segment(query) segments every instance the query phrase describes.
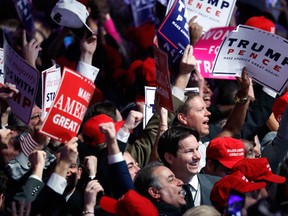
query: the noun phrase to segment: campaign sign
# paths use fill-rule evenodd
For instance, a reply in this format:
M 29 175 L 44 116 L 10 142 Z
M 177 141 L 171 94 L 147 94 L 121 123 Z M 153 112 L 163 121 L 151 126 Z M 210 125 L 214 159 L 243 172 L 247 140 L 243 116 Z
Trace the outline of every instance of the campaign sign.
M 3 52 L 4 53 L 2 48 L 0 48 L 0 86 L 1 88 L 4 84 L 4 56 Z
M 187 17 L 188 21 L 197 14 L 197 20 L 196 18 L 197 23 L 198 23 L 202 24 L 203 30 L 203 32 L 207 32 L 211 28 L 228 26 L 233 12 L 236 1 L 237 0 L 185 0 L 186 5 Z
M 213 70 L 213 74 L 240 76 L 243 67 L 245 66 L 247 69 L 248 76 L 258 83 L 267 87 L 279 94 L 285 89 L 288 77 L 288 56 L 287 52 L 288 48 L 288 40 L 272 33 L 244 25 L 239 25 L 236 30 L 232 31 L 223 42 L 216 57 Z
M 172 112 L 174 112 L 173 105 L 170 80 L 170 75 L 168 67 L 168 58 L 166 53 L 164 52 L 159 48 L 155 46 L 154 47 L 155 58 L 156 76 L 156 80 L 157 88 L 156 92 L 158 100 L 157 101 L 159 104 L 159 106 L 163 107 Z
M 56 64 L 50 68 L 46 70 L 42 71 L 42 118 L 44 119 L 48 113 L 50 108 L 51 107 L 54 100 L 59 86 L 61 81 L 61 69 L 60 67 L 56 67 Z
M 153 115 L 154 113 L 154 109 L 155 97 L 156 87 L 146 86 L 145 87 L 145 100 L 144 113 L 143 128 L 145 128 L 148 122 Z M 190 91 L 199 92 L 199 88 L 197 87 L 190 87 L 185 89 L 185 92 Z
M 214 63 L 214 60 L 217 54 L 219 49 L 222 42 L 225 38 L 231 31 L 235 29 L 235 27 L 221 27 L 217 28 L 213 28 L 201 36 L 194 46 L 194 53 L 193 53 L 196 59 L 196 66 L 198 70 L 202 75 L 205 78 L 231 79 L 235 79 L 235 77 L 233 76 L 213 76 L 212 71 Z
M 26 28 L 27 33 L 32 34 L 35 28 L 34 25 L 33 17 L 31 11 L 31 4 L 29 0 L 13 0 L 17 13 L 21 22 L 24 26 L 25 30 Z
M 39 132 L 54 139 L 64 143 L 77 135 L 78 131 L 86 112 L 93 94 L 95 87 L 94 83 L 89 79 L 70 69 L 66 67 L 64 67 L 63 73 L 60 85 L 53 103 L 45 120 Z
M 155 0 L 131 0 L 131 7 L 133 15 L 134 23 L 135 26 L 138 27 L 143 24 L 147 22 L 153 22 L 155 18 L 154 19 L 153 10 L 155 4 Z
M 17 54 L 9 44 L 6 37 L 6 33 L 4 33 L 4 82 L 8 82 L 16 85 L 16 88 L 20 91 L 13 98 L 6 100 L 11 108 L 12 112 L 21 120 L 25 123 L 28 124 L 30 120 L 31 114 L 36 96 L 38 87 L 39 79 L 39 72 L 34 68 L 27 63 L 22 57 Z
M 189 32 L 188 28 L 189 28 L 186 17 L 185 10 L 185 5 L 183 0 L 176 0 L 160 25 L 159 29 L 157 31 L 158 44 L 159 48 L 166 52 L 168 55 L 169 65 L 173 67 L 175 65 L 179 64 L 186 46 L 190 43 Z

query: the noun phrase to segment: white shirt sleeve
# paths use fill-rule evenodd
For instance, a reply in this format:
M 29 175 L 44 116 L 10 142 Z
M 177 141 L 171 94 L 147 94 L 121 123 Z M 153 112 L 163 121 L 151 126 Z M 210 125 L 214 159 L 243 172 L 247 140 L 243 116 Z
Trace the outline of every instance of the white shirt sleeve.
M 116 163 L 122 161 L 124 161 L 124 158 L 122 152 L 119 152 L 119 153 L 112 155 L 108 155 L 108 164 L 111 164 Z
M 118 140 L 124 143 L 128 143 L 127 142 L 129 138 L 130 134 L 129 132 L 125 132 L 122 128 L 120 128 L 116 136 L 117 140 Z
M 59 194 L 63 194 L 65 189 L 67 185 L 67 180 L 63 177 L 55 173 L 52 173 L 48 180 L 47 185 L 48 186 L 57 193 Z
M 79 61 L 77 66 L 76 71 L 80 73 L 82 75 L 86 77 L 92 81 L 93 82 L 94 82 L 98 74 L 99 70 L 99 69 L 93 66 L 82 61 Z
M 172 86 L 172 94 L 180 100 L 183 101 L 187 100 L 186 99 L 185 92 L 181 89 L 175 86 Z
M 265 86 L 263 86 L 262 90 L 267 94 L 272 97 L 275 98 L 277 95 L 277 93 L 270 89 Z

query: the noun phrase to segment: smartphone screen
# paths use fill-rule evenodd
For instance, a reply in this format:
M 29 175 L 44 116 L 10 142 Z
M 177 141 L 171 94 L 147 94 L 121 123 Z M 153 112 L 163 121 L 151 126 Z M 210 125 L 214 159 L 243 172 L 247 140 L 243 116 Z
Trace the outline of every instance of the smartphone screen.
M 245 200 L 245 196 L 244 194 L 239 192 L 235 190 L 231 190 L 230 195 L 228 199 L 227 211 L 228 215 L 233 216 L 241 216 L 241 209 L 243 208 Z

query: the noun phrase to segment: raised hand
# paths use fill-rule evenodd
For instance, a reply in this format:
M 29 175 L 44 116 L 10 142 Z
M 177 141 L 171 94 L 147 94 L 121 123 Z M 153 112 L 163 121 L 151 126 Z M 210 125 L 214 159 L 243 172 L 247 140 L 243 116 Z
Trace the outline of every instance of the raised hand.
M 194 16 L 190 19 L 189 24 L 190 41 L 190 43 L 193 47 L 195 44 L 201 36 L 202 35 L 203 27 L 198 24 L 199 23 L 194 22 L 197 17 L 198 16 Z
M 40 46 L 40 45 L 36 39 L 34 38 L 32 38 L 28 43 L 26 36 L 26 32 L 27 31 L 23 30 L 22 35 L 22 56 L 30 65 L 36 69 L 36 61 L 38 57 L 39 51 L 43 50 L 42 49 Z
M 144 116 L 143 113 L 142 113 L 138 111 L 131 110 L 129 114 L 125 120 L 125 122 L 122 127 L 122 129 L 123 129 L 127 132 L 128 132 L 133 129 L 137 127 L 143 120 Z

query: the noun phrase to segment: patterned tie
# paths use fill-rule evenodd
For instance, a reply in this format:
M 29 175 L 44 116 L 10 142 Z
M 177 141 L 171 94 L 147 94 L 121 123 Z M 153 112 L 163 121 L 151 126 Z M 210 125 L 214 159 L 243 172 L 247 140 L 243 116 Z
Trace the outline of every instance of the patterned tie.
M 194 202 L 192 194 L 192 186 L 189 184 L 185 184 L 182 186 L 183 188 L 186 192 L 185 201 L 186 199 L 186 209 L 190 209 L 190 208 L 194 207 Z

